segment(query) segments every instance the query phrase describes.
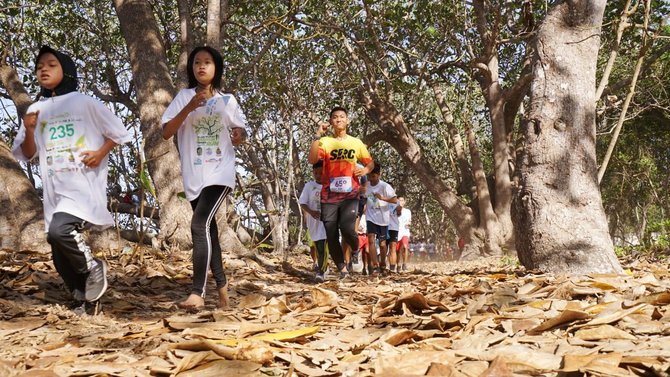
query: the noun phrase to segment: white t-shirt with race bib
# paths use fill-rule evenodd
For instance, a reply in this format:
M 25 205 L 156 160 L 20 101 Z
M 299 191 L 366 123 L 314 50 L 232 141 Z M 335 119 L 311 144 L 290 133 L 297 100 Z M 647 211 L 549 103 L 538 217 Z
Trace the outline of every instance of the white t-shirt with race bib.
M 371 222 L 380 226 L 388 226 L 390 221 L 389 205 L 391 203 L 378 199 L 373 195 L 378 194 L 385 198 L 392 198 L 396 196 L 394 189 L 387 183 L 381 180 L 374 186 L 369 182 L 366 194 L 367 198 L 367 206 L 366 215 L 367 221 Z
M 177 140 L 180 156 L 183 182 L 186 198 L 191 201 L 197 198 L 204 187 L 216 185 L 235 187 L 235 153 L 230 137 L 230 129 L 235 128 L 246 128 L 246 119 L 234 95 L 217 93 L 203 106 L 199 107 L 188 115 L 177 132 Z M 163 126 L 176 116 L 190 101 L 196 93 L 195 88 L 181 90 L 176 96 L 163 115 L 161 123 Z
M 407 208 L 403 208 L 399 217 L 399 230 L 398 239 L 400 240 L 405 236 L 409 238 L 410 236 L 410 231 L 409 227 L 411 222 L 411 211 Z
M 299 198 L 299 203 L 302 205 L 306 205 L 310 210 L 321 211 L 321 193 L 322 185 L 314 181 L 306 183 Z M 309 213 L 306 217 L 307 228 L 309 232 L 310 237 L 313 241 L 317 241 L 326 239 L 326 232 L 322 221 L 313 217 Z
M 119 145 L 131 141 L 131 135 L 125 128 L 120 119 L 100 102 L 93 98 L 78 92 L 72 92 L 63 95 L 42 99 L 28 107 L 27 113 L 39 112 L 35 134 L 35 138 L 43 188 L 43 202 L 46 230 L 47 232 L 54 213 L 61 212 L 73 215 L 102 228 L 108 227 L 114 224 L 113 218 L 107 209 L 107 194 L 108 156 L 104 158 L 96 168 L 86 167 L 82 162 L 81 151 L 97 151 L 105 142 L 105 138 L 110 139 Z M 27 161 L 35 156 L 24 156 L 21 146 L 26 136 L 25 129 L 22 125 L 14 141 L 12 152 L 17 159 Z
M 389 203 L 389 219 L 390 219 L 388 227 L 389 230 L 398 231 L 399 231 L 399 218 L 396 211 L 398 204 L 394 203 Z

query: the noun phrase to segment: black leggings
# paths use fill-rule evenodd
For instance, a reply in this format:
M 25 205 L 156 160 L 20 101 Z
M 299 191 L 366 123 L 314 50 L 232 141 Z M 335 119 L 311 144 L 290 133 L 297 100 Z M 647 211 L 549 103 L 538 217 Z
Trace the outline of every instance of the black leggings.
M 82 219 L 70 214 L 62 212 L 58 212 L 53 214 L 47 235 L 47 241 L 51 246 L 53 263 L 57 271 L 70 291 L 78 290 L 84 293 L 86 280 L 89 271 L 93 264 L 93 256 L 90 249 L 84 242 L 81 233 L 87 227 L 87 223 Z
M 359 199 L 355 198 L 336 203 L 321 203 L 321 216 L 326 232 L 329 251 L 338 269 L 342 269 L 344 265 L 344 257 L 339 238 L 341 231 L 342 240 L 348 244 L 354 250 L 358 250 L 358 236 L 355 230 L 355 222 L 357 215 L 358 205 Z
M 216 185 L 204 187 L 198 198 L 190 202 L 193 209 L 191 228 L 193 247 L 192 257 L 193 261 L 193 278 L 192 293 L 204 297 L 207 282 L 208 266 L 211 270 L 216 282 L 217 289 L 226 286 L 226 277 L 223 269 L 222 254 L 218 234 L 218 229 L 215 217 L 218 210 L 228 194 L 233 190 L 229 187 Z

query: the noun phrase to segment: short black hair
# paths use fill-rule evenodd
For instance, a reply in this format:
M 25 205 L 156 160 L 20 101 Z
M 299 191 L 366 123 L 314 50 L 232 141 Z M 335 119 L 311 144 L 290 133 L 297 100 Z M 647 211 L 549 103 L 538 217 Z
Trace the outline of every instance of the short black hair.
M 319 161 L 313 164 L 312 167 L 313 169 L 322 168 L 323 166 L 323 160 L 319 160 Z
M 375 162 L 374 166 L 371 172 L 372 173 L 380 173 L 381 171 L 381 164 Z
M 330 112 L 329 117 L 332 117 L 334 113 L 338 111 L 342 111 L 346 114 L 348 114 L 347 109 L 341 106 L 336 106 L 332 108 Z
M 223 60 L 221 54 L 215 49 L 209 46 L 198 46 L 192 50 L 188 57 L 187 64 L 188 88 L 194 88 L 198 86 L 198 82 L 193 71 L 193 66 L 196 54 L 202 51 L 208 52 L 213 58 L 215 66 L 215 73 L 211 84 L 213 88 L 221 90 L 221 82 L 223 66 Z

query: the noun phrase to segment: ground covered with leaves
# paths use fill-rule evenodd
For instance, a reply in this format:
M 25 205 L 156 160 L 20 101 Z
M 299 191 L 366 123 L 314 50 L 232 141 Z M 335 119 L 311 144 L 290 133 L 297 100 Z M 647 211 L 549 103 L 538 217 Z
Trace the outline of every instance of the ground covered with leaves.
M 667 376 L 670 369 L 670 264 L 662 261 L 636 260 L 625 263 L 627 275 L 596 275 L 584 277 L 561 277 L 530 273 L 512 263 L 502 264 L 500 259 L 465 262 L 414 263 L 407 273 L 378 277 L 354 276 L 344 280 L 332 278 L 318 285 L 312 280 L 307 256 L 297 255 L 285 263 L 270 256 L 226 260 L 226 270 L 230 279 L 231 309 L 217 310 L 211 297 L 206 310 L 195 313 L 178 309 L 174 303 L 186 297 L 190 286 L 190 263 L 187 253 L 145 258 L 142 264 L 127 262 L 128 255 L 106 257 L 110 265 L 110 289 L 102 300 L 102 314 L 78 316 L 65 306 L 69 299 L 48 255 L 0 252 L 0 333 L 3 346 L 0 350 L 0 376 L 361 376 L 505 376 L 528 375 L 559 376 Z

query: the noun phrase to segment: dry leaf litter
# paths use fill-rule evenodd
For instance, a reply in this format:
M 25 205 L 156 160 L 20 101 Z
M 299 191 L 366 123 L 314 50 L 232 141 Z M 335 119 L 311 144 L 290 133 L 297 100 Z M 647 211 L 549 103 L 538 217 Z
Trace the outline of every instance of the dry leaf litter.
M 0 252 L 0 333 L 3 346 L 0 350 L 0 376 L 316 376 L 551 376 L 667 376 L 670 369 L 670 275 L 668 262 L 628 261 L 626 275 L 596 275 L 581 277 L 562 277 L 532 273 L 513 265 L 502 265 L 500 259 L 485 259 L 475 262 L 437 262 L 412 264 L 409 273 L 375 277 L 356 275 L 344 280 L 332 278 L 316 285 L 311 276 L 308 256 L 297 255 L 284 262 L 267 254 L 260 258 L 227 259 L 226 269 L 230 282 L 231 309 L 217 310 L 211 296 L 205 310 L 196 313 L 180 310 L 174 304 L 189 292 L 191 271 L 188 253 L 176 253 L 167 258 L 147 257 L 139 267 L 122 258 L 110 258 L 110 288 L 101 301 L 102 314 L 78 316 L 65 306 L 69 298 L 47 254 Z

